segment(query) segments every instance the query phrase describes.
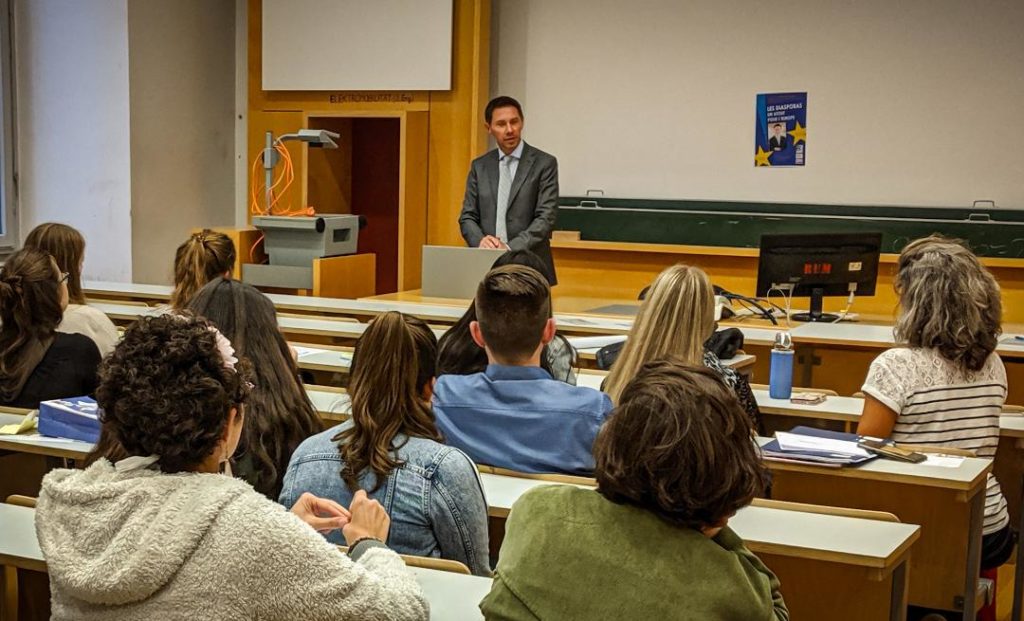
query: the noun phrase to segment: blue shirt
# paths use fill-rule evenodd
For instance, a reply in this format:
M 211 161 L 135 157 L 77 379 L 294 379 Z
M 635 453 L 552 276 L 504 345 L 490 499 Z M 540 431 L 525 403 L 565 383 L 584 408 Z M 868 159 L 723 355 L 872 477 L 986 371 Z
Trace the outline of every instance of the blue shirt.
M 527 473 L 562 473 L 590 475 L 594 467 L 592 448 L 597 432 L 612 408 L 609 396 L 588 387 L 577 387 L 555 380 L 540 367 L 501 366 L 492 364 L 483 372 L 470 375 L 443 375 L 436 381 L 433 404 L 438 427 L 448 443 L 466 452 L 475 462 Z

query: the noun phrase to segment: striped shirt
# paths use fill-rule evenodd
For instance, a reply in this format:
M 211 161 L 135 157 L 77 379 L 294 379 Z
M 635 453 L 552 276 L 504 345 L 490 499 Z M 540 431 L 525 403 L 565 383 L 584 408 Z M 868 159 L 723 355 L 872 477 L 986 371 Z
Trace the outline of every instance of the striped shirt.
M 862 390 L 898 414 L 891 438 L 898 444 L 946 446 L 974 451 L 978 457 L 993 459 L 999 443 L 999 418 L 1007 393 L 1006 371 L 998 354 L 992 353 L 978 372 L 967 371 L 942 357 L 937 350 L 925 348 L 896 348 L 882 353 L 872 363 Z M 983 533 L 987 535 L 998 531 L 1010 524 L 1006 501 L 994 476 L 990 474 L 987 481 Z

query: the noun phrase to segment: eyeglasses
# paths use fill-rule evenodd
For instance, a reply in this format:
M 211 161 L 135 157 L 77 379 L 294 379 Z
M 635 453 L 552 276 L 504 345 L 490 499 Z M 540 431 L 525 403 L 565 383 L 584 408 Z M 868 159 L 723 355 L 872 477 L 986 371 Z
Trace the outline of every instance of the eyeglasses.
M 68 281 L 70 275 L 69 272 L 61 272 L 61 276 L 58 282 L 58 284 L 62 284 Z

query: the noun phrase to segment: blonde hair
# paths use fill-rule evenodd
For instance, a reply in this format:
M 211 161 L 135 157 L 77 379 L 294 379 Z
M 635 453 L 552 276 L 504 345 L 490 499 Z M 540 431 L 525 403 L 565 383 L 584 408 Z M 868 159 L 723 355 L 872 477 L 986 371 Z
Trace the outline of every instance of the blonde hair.
M 616 404 L 625 387 L 636 375 L 644 364 L 655 359 L 673 356 L 692 366 L 703 366 L 704 343 L 714 331 L 714 292 L 708 276 L 700 268 L 678 264 L 666 269 L 658 275 L 644 300 L 624 346 L 607 379 L 606 392 Z
M 177 248 L 174 265 L 174 278 L 175 288 L 170 299 L 170 304 L 174 310 L 182 310 L 201 288 L 218 277 L 233 270 L 236 254 L 233 242 L 227 235 L 206 228 L 193 235 Z
M 912 241 L 906 246 L 899 257 L 895 288 L 899 298 L 901 310 L 895 326 L 895 334 L 898 341 L 911 347 L 934 348 L 946 359 L 969 371 L 979 371 L 996 347 L 1001 329 L 1001 301 L 999 285 L 991 274 L 961 241 L 936 235 Z

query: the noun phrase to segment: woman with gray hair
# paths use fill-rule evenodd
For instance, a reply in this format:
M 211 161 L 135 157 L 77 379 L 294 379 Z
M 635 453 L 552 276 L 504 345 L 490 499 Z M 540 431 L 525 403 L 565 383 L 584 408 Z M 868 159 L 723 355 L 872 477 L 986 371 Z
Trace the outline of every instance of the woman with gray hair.
M 895 286 L 901 306 L 894 333 L 901 346 L 884 352 L 873 361 L 862 389 L 865 394 L 864 410 L 857 431 L 861 435 L 889 438 L 902 445 L 937 445 L 972 450 L 980 457 L 994 458 L 999 440 L 999 416 L 1008 391 L 1005 367 L 995 350 L 1001 329 L 1001 304 L 999 284 L 972 252 L 959 241 L 933 235 L 908 244 L 899 257 Z M 1014 546 L 1005 499 L 996 478 L 988 475 L 983 528 L 982 569 L 992 569 L 1006 562 Z

